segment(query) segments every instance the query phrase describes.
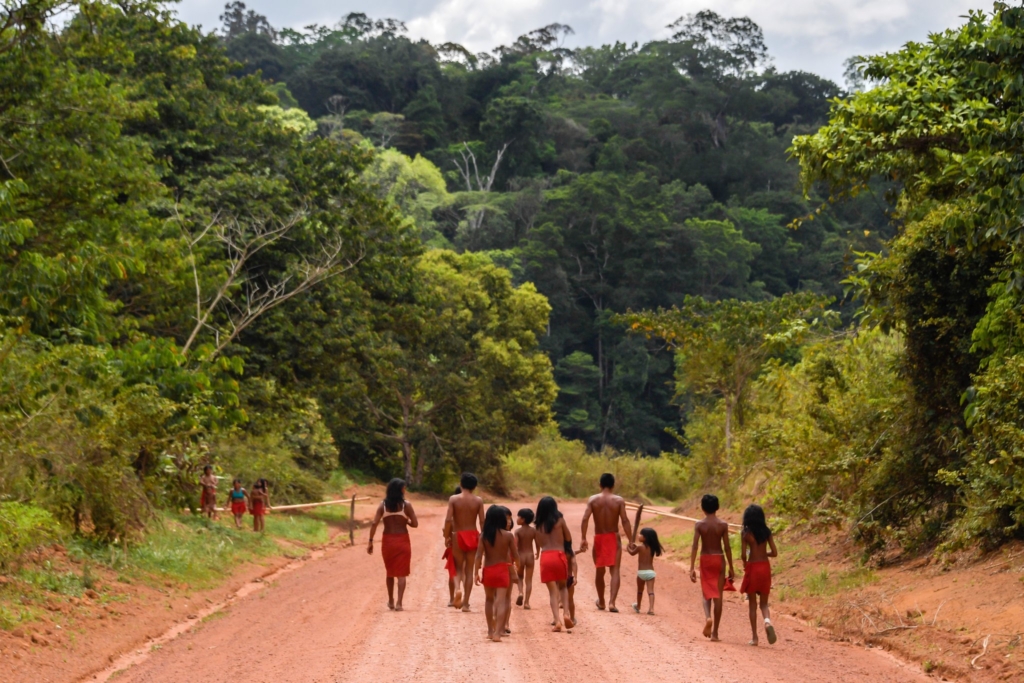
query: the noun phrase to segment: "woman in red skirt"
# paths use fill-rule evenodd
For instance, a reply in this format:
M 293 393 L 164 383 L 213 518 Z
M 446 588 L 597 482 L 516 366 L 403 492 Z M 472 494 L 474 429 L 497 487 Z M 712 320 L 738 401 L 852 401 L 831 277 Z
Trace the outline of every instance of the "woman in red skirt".
M 261 478 L 256 481 L 250 494 L 251 509 L 251 513 L 253 517 L 254 531 L 262 533 L 265 529 L 265 514 L 270 509 L 268 483 L 265 478 Z
M 387 486 L 385 498 L 378 507 L 371 526 L 367 552 L 373 554 L 373 541 L 378 524 L 383 522 L 382 547 L 381 551 L 386 570 L 386 582 L 388 594 L 388 609 L 402 612 L 402 602 L 406 586 L 406 578 L 410 575 L 411 549 L 408 527 L 418 527 L 418 520 L 411 504 L 404 500 L 406 482 L 401 479 L 396 478 L 391 480 Z M 395 578 L 398 583 L 398 594 L 396 603 L 394 596 Z
M 745 568 L 740 592 L 748 596 L 749 614 L 752 631 L 752 640 L 748 643 L 754 646 L 758 645 L 757 610 L 759 605 L 764 621 L 764 626 L 769 644 L 774 644 L 777 640 L 776 632 L 770 620 L 770 613 L 768 602 L 772 581 L 771 569 L 769 558 L 777 557 L 778 553 L 771 531 L 767 525 L 764 511 L 759 505 L 753 504 L 746 508 L 743 517 L 743 526 L 741 534 L 741 559 Z

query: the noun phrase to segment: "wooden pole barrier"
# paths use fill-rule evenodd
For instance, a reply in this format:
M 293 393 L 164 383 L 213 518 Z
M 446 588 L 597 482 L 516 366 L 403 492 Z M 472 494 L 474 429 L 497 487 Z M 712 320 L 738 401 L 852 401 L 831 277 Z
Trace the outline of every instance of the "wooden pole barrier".
M 302 509 L 330 505 L 334 505 L 346 503 L 351 503 L 351 512 L 350 517 L 354 517 L 354 506 L 356 501 L 371 500 L 371 497 L 358 497 L 354 496 L 350 499 L 342 499 L 312 503 L 285 505 L 271 507 L 270 511 L 293 510 Z M 229 508 L 223 508 L 219 507 L 214 510 L 221 512 L 229 510 Z
M 354 493 L 351 500 L 350 513 L 350 545 L 354 545 L 355 514 L 355 509 L 356 497 Z
M 642 506 L 628 501 L 625 504 L 627 508 L 642 508 L 649 513 L 696 523 L 701 520 L 690 517 L 679 515 L 676 514 Z M 730 527 L 741 529 L 742 525 L 732 523 L 728 523 Z

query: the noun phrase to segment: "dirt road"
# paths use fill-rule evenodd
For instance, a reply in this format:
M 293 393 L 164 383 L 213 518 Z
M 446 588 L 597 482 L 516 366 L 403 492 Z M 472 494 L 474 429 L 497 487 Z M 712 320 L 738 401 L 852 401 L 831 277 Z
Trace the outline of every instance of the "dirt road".
M 578 626 L 570 633 L 550 634 L 545 587 L 535 583 L 534 610 L 513 609 L 512 636 L 499 644 L 486 641 L 482 587 L 474 590 L 470 615 L 447 608 L 447 579 L 441 559 L 443 507 L 419 504 L 420 528 L 411 531 L 414 557 L 404 613 L 387 610 L 381 556 L 365 554 L 365 530 L 355 548 L 337 549 L 264 587 L 115 676 L 118 682 L 145 683 L 205 680 L 287 683 L 297 682 L 446 681 L 456 676 L 506 682 L 646 680 L 665 683 L 858 682 L 926 681 L 930 679 L 879 652 L 829 641 L 785 618 L 775 618 L 780 641 L 774 646 L 748 647 L 749 625 L 745 606 L 734 593 L 728 596 L 720 643 L 710 643 L 700 635 L 703 624 L 698 587 L 691 584 L 683 569 L 667 561 L 657 564 L 657 616 L 637 615 L 628 608 L 635 594 L 635 560 L 626 557 L 619 614 L 596 611 L 593 564 L 589 557 L 580 557 L 581 586 L 576 593 Z M 569 526 L 578 532 L 583 507 L 567 505 Z

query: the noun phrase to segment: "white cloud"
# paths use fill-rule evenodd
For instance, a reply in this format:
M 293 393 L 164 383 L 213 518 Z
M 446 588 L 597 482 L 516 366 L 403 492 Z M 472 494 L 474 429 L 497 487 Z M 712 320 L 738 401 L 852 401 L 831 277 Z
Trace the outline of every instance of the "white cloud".
M 362 11 L 374 17 L 393 17 L 406 21 L 412 37 L 423 37 L 434 42 L 455 41 L 476 52 L 487 51 L 535 28 L 555 22 L 567 24 L 576 29 L 569 45 L 591 45 L 620 41 L 641 43 L 669 35 L 665 26 L 682 15 L 709 8 L 725 16 L 749 16 L 763 27 L 769 47 L 779 68 L 809 71 L 840 80 L 843 60 L 852 55 L 896 49 L 906 42 L 926 40 L 928 33 L 955 26 L 969 9 L 992 6 L 987 0 L 777 0 L 771 3 L 760 0 L 500 0 L 491 3 L 468 0 L 376 0 L 372 3 L 331 5 L 315 0 L 249 0 L 250 8 L 267 15 L 273 25 L 299 27 L 312 23 L 332 24 L 349 11 Z M 223 4 L 206 0 L 183 0 L 178 6 L 181 17 L 190 23 L 202 23 L 208 30 L 218 26 Z

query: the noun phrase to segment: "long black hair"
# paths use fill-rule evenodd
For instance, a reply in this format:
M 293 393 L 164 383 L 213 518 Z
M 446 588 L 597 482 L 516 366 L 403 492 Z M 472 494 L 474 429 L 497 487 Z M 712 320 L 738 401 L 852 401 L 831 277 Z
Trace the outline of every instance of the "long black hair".
M 535 525 L 538 529 L 543 528 L 545 533 L 551 533 L 552 529 L 563 516 L 558 509 L 556 500 L 550 496 L 545 496 L 539 501 L 536 512 L 535 521 Z
M 745 510 L 743 516 L 743 531 L 749 533 L 754 537 L 758 544 L 763 544 L 771 537 L 772 533 L 766 522 L 766 517 L 763 508 L 756 504 L 751 504 Z
M 639 533 L 643 537 L 645 545 L 651 550 L 653 556 L 662 556 L 663 548 L 660 542 L 656 531 L 652 528 L 642 528 Z
M 406 485 L 405 481 L 399 478 L 394 478 L 387 484 L 385 500 L 384 501 L 386 512 L 399 512 L 403 507 L 405 502 L 403 492 Z
M 498 531 L 506 529 L 508 516 L 507 515 L 507 509 L 499 505 L 491 505 L 487 510 L 483 527 L 482 536 L 490 545 L 494 545 Z

